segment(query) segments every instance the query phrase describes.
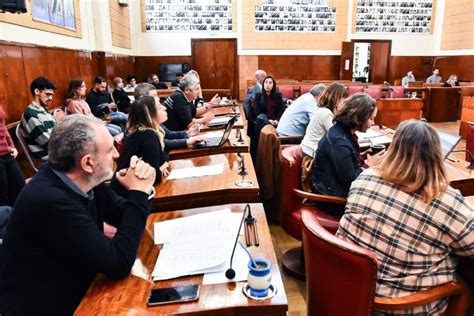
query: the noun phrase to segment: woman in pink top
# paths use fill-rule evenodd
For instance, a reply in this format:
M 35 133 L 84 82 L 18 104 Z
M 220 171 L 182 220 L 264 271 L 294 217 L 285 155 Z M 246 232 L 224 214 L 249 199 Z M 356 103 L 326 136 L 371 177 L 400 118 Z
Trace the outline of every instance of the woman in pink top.
M 10 136 L 5 124 L 5 113 L 3 108 L 0 104 L 0 205 L 6 205 L 13 206 L 14 203 L 19 193 L 25 184 L 24 176 L 15 160 L 18 154 L 18 153 Z
M 90 108 L 88 104 L 85 100 L 87 89 L 84 81 L 80 79 L 77 79 L 70 81 L 65 103 L 66 107 L 66 114 L 74 114 L 93 115 Z M 109 131 L 110 134 L 114 137 L 122 132 L 120 127 L 116 125 L 108 123 L 106 127 Z

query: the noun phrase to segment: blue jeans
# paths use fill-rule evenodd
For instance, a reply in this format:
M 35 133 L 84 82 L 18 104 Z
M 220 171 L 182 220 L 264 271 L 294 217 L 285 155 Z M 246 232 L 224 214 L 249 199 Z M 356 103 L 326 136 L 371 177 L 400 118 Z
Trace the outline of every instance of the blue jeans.
M 110 112 L 109 116 L 110 115 L 112 119 L 110 123 L 121 126 L 125 126 L 127 122 L 128 118 L 128 117 L 125 113 L 118 111 L 116 112 Z
M 109 132 L 113 137 L 121 133 L 122 131 L 121 127 L 113 124 L 108 123 L 106 126 Z

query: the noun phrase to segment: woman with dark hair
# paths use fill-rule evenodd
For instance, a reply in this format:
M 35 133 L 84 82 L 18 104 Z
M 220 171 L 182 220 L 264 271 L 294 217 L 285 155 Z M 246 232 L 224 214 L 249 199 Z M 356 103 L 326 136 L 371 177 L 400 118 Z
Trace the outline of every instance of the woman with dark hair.
M 82 79 L 75 79 L 70 81 L 67 94 L 65 98 L 66 114 L 80 114 L 84 115 L 93 116 L 93 114 L 88 104 L 85 99 L 86 97 L 86 91 L 87 91 L 85 83 Z M 107 123 L 106 127 L 111 135 L 114 137 L 118 135 L 122 132 L 120 127 L 116 125 L 108 123 L 107 119 L 107 115 L 104 119 Z
M 333 125 L 333 121 L 334 115 L 337 111 L 341 103 L 349 95 L 346 87 L 338 83 L 332 83 L 325 89 L 319 98 L 317 107 L 306 129 L 306 132 L 301 144 L 304 154 L 313 158 L 320 140 L 323 136 Z
M 127 125 L 127 134 L 124 141 L 124 148 L 117 164 L 117 171 L 128 167 L 131 158 L 134 154 L 139 157 L 156 169 L 156 175 L 155 184 L 161 182 L 162 177 L 169 174 L 168 156 L 164 150 L 164 132 L 160 126 L 167 118 L 166 108 L 161 105 L 157 106 L 154 97 L 146 96 L 138 100 L 134 101 L 130 109 Z M 114 177 L 112 181 L 112 187 L 118 194 L 123 195 L 127 192 Z
M 284 104 L 282 96 L 280 92 L 277 92 L 277 85 L 275 80 L 272 75 L 267 75 L 264 80 L 262 86 L 262 91 L 257 93 L 256 93 L 254 102 L 253 107 L 254 119 L 258 122 L 259 117 L 266 120 L 266 124 L 271 124 L 277 127 L 278 122 L 286 108 Z
M 376 289 L 376 296 L 384 298 L 402 297 L 446 283 L 456 279 L 455 273 L 458 260 L 455 256 L 469 257 L 474 258 L 474 210 L 471 204 L 456 190 L 449 186 L 449 182 L 444 165 L 440 139 L 435 129 L 428 124 L 421 121 L 410 120 L 400 124 L 382 162 L 373 168 L 366 169 L 352 184 L 347 201 L 346 211 L 339 223 L 338 237 L 370 250 L 377 255 L 378 269 Z M 443 315 L 449 300 L 442 299 L 408 310 L 400 310 L 395 314 L 406 315 Z M 377 311 L 373 314 L 392 314 L 393 311 Z
M 276 128 L 281 117 L 286 108 L 284 104 L 282 96 L 280 92 L 277 92 L 277 87 L 276 82 L 273 76 L 267 74 L 262 84 L 262 91 L 256 93 L 251 107 L 252 119 L 254 123 L 254 131 L 249 131 L 249 136 L 251 137 L 250 150 L 253 160 L 256 161 L 258 145 L 261 131 L 265 125 L 270 124 Z
M 313 192 L 321 194 L 343 197 L 347 197 L 349 190 L 351 184 L 363 170 L 363 169 L 376 164 L 380 161 L 385 151 L 383 151 L 373 156 L 367 155 L 367 161 L 364 160 L 359 152 L 359 146 L 355 131 L 365 132 L 373 125 L 377 110 L 375 102 L 371 97 L 364 93 L 356 93 L 345 100 L 334 119 L 335 124 L 327 131 L 319 142 L 314 161 L 314 171 L 312 179 L 312 186 Z M 318 202 L 317 205 L 323 210 L 340 217 L 344 212 L 344 206 Z
M 0 104 L 0 206 L 13 206 L 19 193 L 25 184 L 24 176 L 15 160 L 18 154 L 18 152 L 6 127 L 5 120 L 5 113 L 2 106 Z

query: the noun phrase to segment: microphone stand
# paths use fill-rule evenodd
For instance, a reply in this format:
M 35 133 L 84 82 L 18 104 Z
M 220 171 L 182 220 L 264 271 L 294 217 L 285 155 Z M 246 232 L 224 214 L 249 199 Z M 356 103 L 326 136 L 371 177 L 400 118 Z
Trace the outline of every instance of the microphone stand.
M 254 182 L 251 180 L 246 180 L 245 177 L 248 173 L 246 169 L 244 160 L 244 156 L 239 153 L 240 154 L 239 157 L 241 157 L 238 175 L 242 175 L 242 179 L 237 180 L 235 183 L 236 186 L 241 187 L 250 187 L 254 185 Z
M 245 232 L 247 247 L 254 246 L 258 247 L 259 245 L 258 231 L 257 226 L 257 222 L 256 218 L 252 216 L 251 211 L 249 204 L 247 204 L 248 208 L 248 214 L 246 218 L 245 219 Z
M 474 157 L 472 153 L 469 150 L 465 149 L 463 150 L 456 150 L 451 152 L 451 153 L 460 152 L 464 152 L 468 153 L 468 154 L 470 158 L 470 164 L 467 166 L 465 167 L 468 169 L 474 169 L 474 161 L 473 157 Z
M 245 218 L 245 215 L 247 211 L 247 209 L 251 209 L 250 208 L 249 204 L 247 204 L 243 212 L 242 217 L 237 234 L 233 248 L 230 261 L 230 265 L 229 269 L 226 270 L 225 275 L 229 280 L 234 279 L 236 274 L 234 269 L 232 267 L 233 259 L 237 243 L 240 235 L 240 231 Z

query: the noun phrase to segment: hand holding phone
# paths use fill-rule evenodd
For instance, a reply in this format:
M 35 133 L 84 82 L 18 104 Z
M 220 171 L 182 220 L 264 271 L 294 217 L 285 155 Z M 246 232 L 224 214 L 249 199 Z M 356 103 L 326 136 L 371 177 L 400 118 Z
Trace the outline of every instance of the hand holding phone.
M 200 287 L 197 283 L 193 285 L 190 285 L 173 287 L 167 288 L 153 289 L 150 293 L 148 301 L 149 306 L 180 302 L 190 301 L 197 300 L 199 296 L 199 291 Z

